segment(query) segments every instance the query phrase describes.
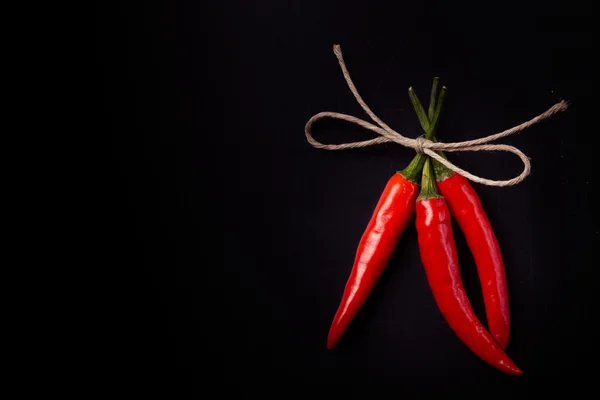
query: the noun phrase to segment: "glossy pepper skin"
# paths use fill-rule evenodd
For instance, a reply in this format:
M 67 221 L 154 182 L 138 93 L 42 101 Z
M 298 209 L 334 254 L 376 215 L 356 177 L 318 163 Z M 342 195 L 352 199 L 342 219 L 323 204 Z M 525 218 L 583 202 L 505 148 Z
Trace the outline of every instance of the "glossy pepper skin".
M 327 342 L 327 348 L 332 349 L 344 334 L 368 296 L 387 265 L 402 234 L 414 215 L 415 203 L 419 190 L 419 186 L 415 181 L 406 178 L 407 173 L 396 173 L 389 180 L 378 202 L 366 229 L 359 243 L 353 267 L 345 288 L 341 302 L 336 313 L 329 332 Z M 419 173 L 424 161 L 423 156 L 417 156 L 406 169 L 413 168 L 415 173 Z
M 482 290 L 489 330 L 496 341 L 502 348 L 506 348 L 510 335 L 510 321 L 508 297 L 506 277 L 503 260 L 499 245 L 488 218 L 481 204 L 479 197 L 467 179 L 458 173 L 451 173 L 451 175 L 437 182 L 438 190 L 444 197 L 453 216 L 464 234 L 475 261 L 477 268 Z
M 416 205 L 416 223 L 420 253 L 427 277 L 430 286 L 437 304 L 443 316 L 461 341 L 483 360 L 502 371 L 512 375 L 521 375 L 522 371 L 518 368 L 484 327 L 474 313 L 465 292 L 459 270 L 457 253 L 451 223 L 450 212 L 443 197 L 439 196 L 435 191 L 435 183 L 429 192 L 422 191 Z M 425 165 L 423 183 L 425 190 L 425 175 L 429 165 Z

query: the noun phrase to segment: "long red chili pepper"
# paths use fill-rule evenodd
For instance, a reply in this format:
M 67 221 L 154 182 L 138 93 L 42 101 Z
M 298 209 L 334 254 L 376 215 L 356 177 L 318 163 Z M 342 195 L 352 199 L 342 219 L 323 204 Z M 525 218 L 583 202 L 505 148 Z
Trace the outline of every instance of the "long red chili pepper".
M 489 330 L 492 335 L 502 348 L 506 348 L 510 335 L 510 322 L 508 298 L 505 269 L 498 242 L 477 194 L 467 179 L 461 175 L 450 170 L 435 160 L 431 160 L 439 190 L 444 197 L 453 216 L 464 234 L 475 261 L 477 268 L 482 290 Z M 435 126 L 431 130 L 431 124 L 437 117 L 433 112 L 438 81 L 435 77 L 433 84 L 428 116 L 413 91 L 409 89 L 409 95 L 424 130 L 428 132 L 427 138 L 435 141 Z M 445 87 L 440 94 L 440 101 L 444 97 Z M 443 152 L 438 153 L 445 157 Z
M 462 342 L 484 361 L 504 372 L 514 375 L 520 375 L 523 373 L 504 352 L 500 346 L 483 326 L 474 313 L 465 292 L 459 270 L 457 254 L 451 223 L 450 212 L 443 197 L 438 194 L 432 172 L 430 160 L 428 158 L 423 169 L 422 188 L 416 204 L 416 223 L 420 253 L 424 265 L 428 280 L 438 307 L 448 323 Z
M 435 167 L 437 186 L 444 197 L 453 216 L 464 234 L 475 261 L 477 268 L 482 290 L 489 330 L 495 339 L 502 348 L 506 348 L 510 335 L 510 318 L 506 277 L 503 260 L 499 245 L 488 218 L 474 189 L 467 179 L 461 175 L 450 170 L 435 161 Z
M 351 274 L 347 282 L 342 299 L 330 328 L 327 344 L 328 349 L 333 348 L 343 335 L 370 293 L 378 279 L 386 267 L 403 232 L 414 215 L 415 203 L 418 193 L 421 171 L 426 157 L 418 153 L 408 166 L 402 171 L 394 175 L 389 181 L 378 203 L 359 244 Z M 445 92 L 444 87 L 438 101 L 430 104 L 431 122 L 427 121 L 429 127 L 434 133 L 442 106 Z M 431 96 L 435 96 L 434 89 Z
M 353 267 L 345 288 L 341 302 L 336 313 L 329 332 L 327 343 L 327 349 L 333 348 L 343 335 L 370 293 L 389 261 L 402 234 L 414 215 L 416 197 L 419 192 L 419 184 L 421 171 L 425 157 L 418 154 L 404 170 L 395 174 L 389 180 L 380 198 L 368 225 L 359 243 Z

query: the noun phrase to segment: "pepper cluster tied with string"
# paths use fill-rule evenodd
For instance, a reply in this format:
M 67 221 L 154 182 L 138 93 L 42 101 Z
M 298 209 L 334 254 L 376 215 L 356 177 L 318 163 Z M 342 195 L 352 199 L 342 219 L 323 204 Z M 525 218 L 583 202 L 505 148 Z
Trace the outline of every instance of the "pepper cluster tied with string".
M 392 129 L 375 115 L 360 96 L 350 77 L 342 56 L 340 47 L 336 44 L 334 51 L 348 85 L 359 104 L 378 126 L 352 116 L 333 112 L 322 112 L 315 115 L 306 123 L 305 132 L 308 141 L 314 147 L 329 150 L 338 150 L 363 147 L 388 142 L 394 142 L 413 149 L 418 153 L 405 169 L 393 175 L 388 181 L 358 246 L 353 267 L 328 335 L 327 348 L 332 349 L 345 333 L 386 267 L 402 234 L 415 214 L 420 254 L 431 289 L 439 309 L 451 328 L 462 342 L 480 358 L 501 371 L 513 375 L 522 375 L 521 371 L 505 352 L 510 336 L 510 320 L 506 276 L 498 242 L 478 196 L 468 180 L 491 186 L 510 186 L 521 182 L 530 172 L 530 160 L 516 147 L 500 144 L 489 144 L 489 142 L 518 132 L 556 113 L 567 109 L 567 103 L 563 100 L 531 120 L 505 131 L 476 140 L 452 143 L 437 142 L 436 131 L 446 90 L 445 86 L 437 94 L 438 78 L 434 79 L 428 111 L 426 112 L 414 91 L 409 88 L 409 96 L 425 135 L 416 139 L 407 138 Z M 522 173 L 514 178 L 502 181 L 491 180 L 475 176 L 448 161 L 443 151 L 507 151 L 518 155 L 525 166 Z M 464 234 L 475 261 L 482 288 L 489 331 L 484 327 L 475 314 L 465 293 L 458 266 L 458 258 L 452 230 L 451 214 Z M 340 119 L 355 123 L 381 135 L 381 137 L 360 142 L 341 144 L 323 144 L 312 138 L 311 129 L 315 121 L 327 117 Z

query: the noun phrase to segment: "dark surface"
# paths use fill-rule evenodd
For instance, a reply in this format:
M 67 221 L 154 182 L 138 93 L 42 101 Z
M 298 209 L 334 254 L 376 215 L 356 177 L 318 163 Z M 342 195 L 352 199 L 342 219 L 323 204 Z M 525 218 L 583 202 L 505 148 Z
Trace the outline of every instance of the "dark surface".
M 591 244 L 598 241 L 598 217 L 591 188 L 598 180 L 591 166 L 591 148 L 580 143 L 590 135 L 592 54 L 591 21 L 582 8 L 575 11 L 545 3 L 544 12 L 515 18 L 510 6 L 485 10 L 485 18 L 475 19 L 458 6 L 377 6 L 367 2 L 266 1 L 190 2 L 167 6 L 98 6 L 97 61 L 103 88 L 102 122 L 112 138 L 110 246 L 120 266 L 116 278 L 125 294 L 114 323 L 119 349 L 117 363 L 159 384 L 176 375 L 183 383 L 255 381 L 305 383 L 410 383 L 421 389 L 455 390 L 473 382 L 525 383 L 552 376 L 576 376 L 585 370 L 593 335 L 585 334 L 592 312 L 589 270 L 596 266 Z M 312 148 L 304 138 L 303 125 L 317 111 L 337 111 L 367 119 L 347 88 L 331 49 L 333 44 L 340 43 L 351 75 L 368 105 L 391 127 L 411 138 L 422 134 L 406 93 L 411 84 L 425 103 L 433 75 L 449 88 L 438 137 L 446 141 L 460 141 L 491 134 L 523 122 L 564 98 L 572 103 L 568 111 L 501 142 L 517 146 L 531 158 L 533 171 L 524 183 L 511 188 L 476 187 L 498 237 L 506 264 L 512 319 L 512 335 L 507 352 L 524 371 L 522 378 L 505 376 L 474 356 L 454 335 L 435 306 L 419 257 L 414 223 L 405 234 L 387 270 L 340 344 L 332 351 L 325 350 L 327 333 L 353 262 L 355 249 L 386 180 L 413 157 L 410 150 L 391 144 L 359 150 L 329 152 Z M 461 154 L 450 155 L 452 161 L 480 176 L 504 180 L 519 173 L 519 159 L 507 154 Z M 473 261 L 461 233 L 455 234 L 465 285 L 477 314 L 484 319 L 483 303 Z M 325 121 L 315 126 L 316 139 L 330 144 L 372 137 L 370 132 L 341 121 Z M 198 369 L 208 367 L 209 377 Z

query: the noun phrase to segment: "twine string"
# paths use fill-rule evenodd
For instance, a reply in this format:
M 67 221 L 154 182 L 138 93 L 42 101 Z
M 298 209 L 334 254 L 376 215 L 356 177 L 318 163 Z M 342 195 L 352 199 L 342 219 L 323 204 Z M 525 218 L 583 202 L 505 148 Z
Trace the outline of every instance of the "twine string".
M 501 144 L 488 144 L 501 138 L 518 133 L 535 124 L 559 112 L 564 111 L 568 108 L 568 103 L 564 99 L 539 115 L 519 125 L 501 132 L 477 139 L 467 141 L 446 143 L 442 142 L 434 142 L 423 137 L 415 139 L 404 137 L 386 124 L 372 111 L 359 94 L 351 78 L 343 58 L 340 46 L 334 44 L 334 53 L 337 58 L 348 87 L 361 107 L 377 125 L 350 115 L 334 112 L 321 112 L 310 118 L 305 127 L 305 133 L 307 140 L 313 147 L 326 150 L 341 150 L 366 147 L 389 142 L 393 142 L 415 150 L 418 154 L 425 154 L 438 161 L 449 169 L 462 175 L 471 181 L 490 186 L 500 187 L 516 185 L 521 182 L 529 175 L 531 168 L 530 160 L 523 152 L 513 146 Z M 503 151 L 513 153 L 520 158 L 524 166 L 523 171 L 516 177 L 506 180 L 495 180 L 479 177 L 460 168 L 436 153 L 436 151 L 456 152 L 461 151 Z M 323 144 L 314 139 L 311 130 L 314 123 L 322 118 L 331 118 L 344 120 L 358 125 L 377 133 L 381 137 L 363 141 L 339 144 Z

